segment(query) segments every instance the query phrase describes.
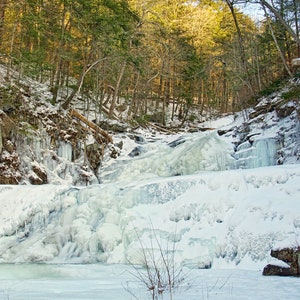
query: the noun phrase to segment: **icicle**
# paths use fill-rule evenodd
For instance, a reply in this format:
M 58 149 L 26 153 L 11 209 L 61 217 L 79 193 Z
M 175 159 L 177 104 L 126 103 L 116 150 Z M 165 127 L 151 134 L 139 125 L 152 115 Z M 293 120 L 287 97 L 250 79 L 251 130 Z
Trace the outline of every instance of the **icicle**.
M 59 144 L 58 151 L 58 155 L 63 158 L 67 159 L 68 161 L 72 161 L 72 145 L 69 143 L 61 141 Z
M 234 154 L 237 160 L 236 163 L 236 168 L 244 168 L 246 169 L 267 166 L 271 166 L 276 164 L 276 155 L 278 148 L 276 141 L 271 138 L 266 139 L 259 139 L 255 141 L 252 145 L 248 142 L 242 144 L 238 147 L 238 151 Z

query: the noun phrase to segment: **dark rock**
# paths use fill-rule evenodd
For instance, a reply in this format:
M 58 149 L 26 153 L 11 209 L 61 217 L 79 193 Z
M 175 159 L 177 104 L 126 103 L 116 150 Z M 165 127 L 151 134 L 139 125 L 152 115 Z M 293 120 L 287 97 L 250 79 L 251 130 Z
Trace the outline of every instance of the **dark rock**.
M 96 171 L 100 164 L 103 156 L 103 150 L 101 146 L 97 143 L 93 143 L 86 146 L 86 151 L 87 157 L 91 167 L 94 171 Z
M 278 116 L 278 117 L 283 118 L 284 118 L 292 114 L 293 111 L 296 110 L 296 107 L 292 106 L 284 106 L 276 108 L 276 112 Z
M 32 164 L 31 168 L 33 172 L 29 177 L 29 180 L 31 184 L 35 185 L 39 185 L 48 183 L 48 177 L 46 171 L 38 165 L 36 164 Z
M 43 184 L 43 180 L 40 178 L 35 174 L 34 175 L 30 175 L 29 178 L 30 183 L 33 185 L 41 185 Z
M 179 137 L 179 138 L 169 143 L 168 144 L 169 147 L 174 148 L 181 144 L 182 144 L 187 141 L 182 137 Z
M 116 159 L 120 154 L 120 148 L 116 146 L 115 147 L 114 145 L 110 147 L 110 157 Z
M 232 129 L 224 130 L 221 129 L 217 131 L 218 135 L 221 136 L 225 135 L 226 134 L 231 131 L 232 131 Z
M 143 153 L 145 153 L 145 149 L 143 147 L 139 146 L 135 147 L 128 155 L 131 157 L 135 157 L 141 155 Z
M 253 119 L 259 116 L 259 115 L 266 114 L 266 113 L 274 111 L 275 107 L 274 108 L 275 104 L 273 103 L 269 103 L 267 104 L 256 107 L 255 106 L 255 110 L 249 114 L 249 119 Z
M 296 273 L 292 273 L 292 270 L 288 267 L 283 267 L 270 264 L 268 264 L 263 270 L 263 275 L 268 276 L 276 275 L 279 276 L 293 276 L 297 275 Z
M 295 259 L 295 255 L 297 255 L 297 250 L 299 251 L 300 249 L 294 250 L 296 249 L 290 248 L 282 248 L 284 249 L 276 250 L 271 250 L 271 256 L 278 259 L 283 261 L 287 263 L 293 263 L 293 262 Z
M 280 260 L 288 264 L 287 268 L 279 266 L 270 264 L 269 264 L 265 267 L 263 271 L 263 275 L 267 275 L 288 276 L 300 276 L 300 247 L 297 248 L 285 248 L 278 250 L 271 250 L 271 256 Z
M 121 150 L 123 147 L 123 141 L 119 141 L 121 142 L 115 144 L 116 148 L 117 147 Z
M 134 137 L 134 141 L 139 144 L 145 144 L 145 140 L 142 136 L 136 135 Z
M 34 177 L 31 177 L 37 179 L 32 181 L 36 181 L 37 182 L 31 184 L 46 184 L 48 183 L 48 179 L 46 171 L 39 166 L 37 165 L 32 165 L 32 171 L 36 174 L 38 178 Z

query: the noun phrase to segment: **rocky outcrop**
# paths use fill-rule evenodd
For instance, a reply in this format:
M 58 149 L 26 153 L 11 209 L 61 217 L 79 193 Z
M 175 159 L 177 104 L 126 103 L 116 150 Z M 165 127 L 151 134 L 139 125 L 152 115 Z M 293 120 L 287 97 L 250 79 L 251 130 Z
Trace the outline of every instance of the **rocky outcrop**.
M 32 163 L 32 171 L 29 177 L 29 180 L 31 184 L 36 185 L 46 184 L 48 183 L 48 179 L 46 171 L 42 168 L 38 164 Z
M 102 160 L 104 153 L 104 146 L 102 146 L 95 142 L 96 143 L 91 144 L 86 146 L 86 152 L 87 158 L 90 164 L 91 168 L 95 171 L 97 170 Z
M 287 265 L 286 267 L 270 264 L 269 264 L 265 267 L 263 271 L 263 275 L 267 275 L 288 276 L 300 276 L 300 247 L 296 247 L 298 248 L 285 248 L 278 250 L 271 250 L 271 256 L 280 260 L 286 263 Z
M 19 170 L 20 164 L 20 159 L 16 151 L 15 145 L 10 139 L 14 133 L 15 129 L 15 124 L 7 114 L 0 109 L 0 184 L 18 184 L 21 177 Z
M 55 182 L 59 182 L 67 177 L 74 185 L 88 184 L 96 182 L 96 171 L 101 162 L 104 151 L 107 145 L 112 142 L 112 137 L 105 131 L 74 110 L 69 113 L 62 111 L 48 103 L 41 101 L 37 101 L 28 94 L 28 98 L 24 96 L 18 106 L 14 108 L 13 113 L 8 114 L 4 110 L 0 100 L 0 184 L 32 184 L 37 185 Z M 85 150 L 85 146 L 87 139 L 91 144 Z M 82 159 L 83 154 L 87 154 L 86 158 Z M 64 147 L 66 143 L 69 147 Z

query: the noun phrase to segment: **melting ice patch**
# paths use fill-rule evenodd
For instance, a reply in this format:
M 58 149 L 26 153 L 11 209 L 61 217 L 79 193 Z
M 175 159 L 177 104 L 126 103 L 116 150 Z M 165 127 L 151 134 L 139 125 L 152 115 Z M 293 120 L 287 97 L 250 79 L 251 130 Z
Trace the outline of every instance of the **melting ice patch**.
M 269 252 L 271 248 L 282 246 L 293 246 L 300 237 L 300 168 L 297 164 L 248 170 L 235 170 L 219 172 L 201 172 L 197 174 L 178 177 L 150 179 L 135 183 L 118 182 L 92 186 L 80 189 L 60 186 L 2 186 L 0 193 L 0 262 L 75 262 L 88 263 L 95 262 L 124 263 L 141 263 L 141 242 L 146 250 L 154 248 L 153 237 L 154 232 L 163 247 L 175 247 L 176 251 L 175 258 L 177 262 L 195 268 L 218 267 L 221 262 L 241 266 L 250 261 L 264 266 L 269 259 Z

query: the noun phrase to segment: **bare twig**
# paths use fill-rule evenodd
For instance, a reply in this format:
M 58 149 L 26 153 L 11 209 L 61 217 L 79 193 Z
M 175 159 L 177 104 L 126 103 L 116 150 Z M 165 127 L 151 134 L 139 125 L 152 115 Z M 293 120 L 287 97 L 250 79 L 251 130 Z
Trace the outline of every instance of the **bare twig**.
M 173 300 L 173 294 L 175 289 L 179 288 L 185 279 L 182 268 L 176 268 L 175 263 L 175 241 L 170 251 L 169 244 L 168 242 L 165 250 L 162 244 L 159 240 L 152 223 L 151 225 L 151 233 L 150 249 L 146 248 L 139 234 L 135 228 L 135 230 L 140 247 L 142 256 L 143 269 L 132 264 L 131 264 L 134 270 L 134 273 L 129 272 L 148 289 L 146 290 L 151 293 L 152 300 L 163 299 L 163 295 L 168 292 L 170 300 Z M 158 249 L 158 257 L 155 250 Z M 128 287 L 126 289 L 128 292 Z M 131 290 L 130 294 L 132 294 Z

